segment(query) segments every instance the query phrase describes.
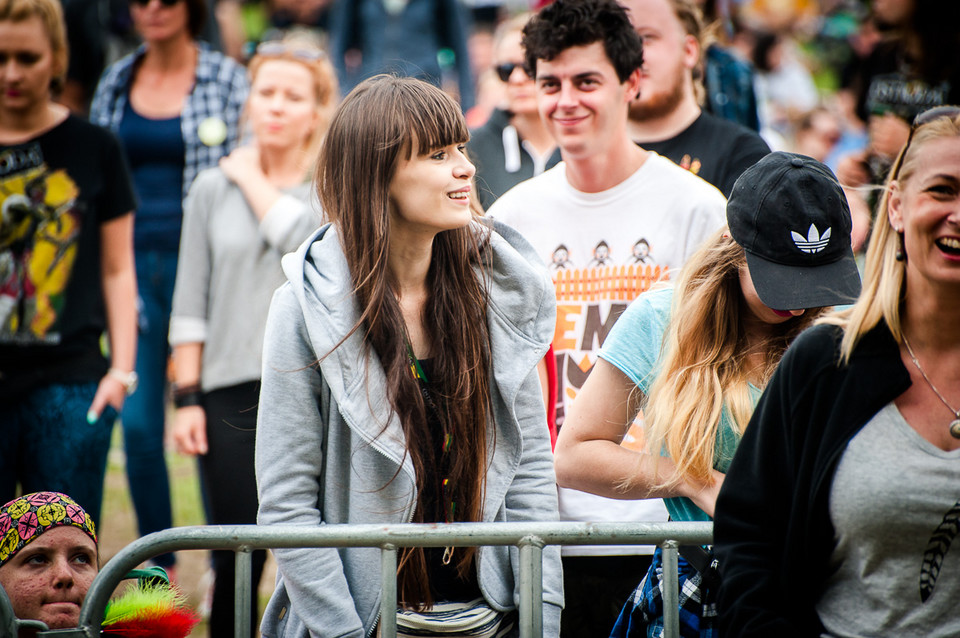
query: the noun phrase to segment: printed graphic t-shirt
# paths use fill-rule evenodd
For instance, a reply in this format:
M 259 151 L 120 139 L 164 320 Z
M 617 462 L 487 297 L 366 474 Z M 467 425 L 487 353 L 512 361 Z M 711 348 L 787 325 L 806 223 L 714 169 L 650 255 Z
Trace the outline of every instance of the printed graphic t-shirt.
M 93 381 L 106 373 L 107 363 L 101 352 L 100 339 L 106 327 L 101 278 L 100 225 L 135 209 L 135 202 L 126 165 L 118 142 L 110 133 L 71 115 L 64 122 L 30 141 L 13 145 L 0 145 L 0 314 L 0 397 L 10 396 L 41 383 Z
M 714 186 L 652 152 L 637 172 L 613 188 L 599 193 L 584 193 L 573 188 L 567 180 L 565 162 L 511 189 L 492 206 L 488 214 L 516 228 L 543 258 L 555 281 L 557 300 L 557 324 L 553 342 L 557 373 L 556 428 L 561 429 L 564 417 L 595 363 L 599 351 L 617 318 L 637 296 L 678 269 L 703 241 L 725 224 L 725 198 Z M 667 514 L 660 500 L 634 501 L 611 499 L 560 487 L 559 494 L 561 519 L 575 521 L 663 521 Z M 633 546 L 602 547 L 564 547 L 564 555 L 614 555 L 650 552 Z

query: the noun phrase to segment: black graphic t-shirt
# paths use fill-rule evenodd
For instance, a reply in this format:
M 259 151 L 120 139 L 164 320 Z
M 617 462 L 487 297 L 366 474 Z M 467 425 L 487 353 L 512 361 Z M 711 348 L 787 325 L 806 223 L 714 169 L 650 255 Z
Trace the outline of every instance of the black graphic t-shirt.
M 108 367 L 101 350 L 101 338 L 106 328 L 101 277 L 100 225 L 135 209 L 135 200 L 121 147 L 112 134 L 71 115 L 64 122 L 33 140 L 15 145 L 0 145 L 0 340 L 0 398 L 10 396 L 42 383 L 91 381 L 99 379 Z
M 924 78 L 912 72 L 912 65 L 905 60 L 896 42 L 885 42 L 878 46 L 864 63 L 861 77 L 856 87 L 858 91 L 857 114 L 865 121 L 872 115 L 894 114 L 910 123 L 918 113 L 939 105 L 960 103 L 960 65 L 955 65 L 952 73 L 943 78 Z
M 728 197 L 736 180 L 744 170 L 754 164 L 770 152 L 769 147 L 757 133 L 743 126 L 704 112 L 686 129 L 671 139 L 658 142 L 644 142 L 639 144 L 645 149 L 656 152 L 707 181 Z

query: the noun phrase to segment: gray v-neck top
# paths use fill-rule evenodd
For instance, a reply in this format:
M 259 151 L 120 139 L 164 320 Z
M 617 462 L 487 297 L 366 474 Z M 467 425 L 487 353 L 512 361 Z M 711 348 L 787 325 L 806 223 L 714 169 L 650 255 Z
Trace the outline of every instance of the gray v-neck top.
M 877 413 L 849 443 L 839 463 L 830 492 L 829 513 L 836 532 L 836 545 L 829 564 L 836 570 L 828 580 L 816 610 L 829 636 L 904 636 L 943 637 L 960 635 L 960 541 L 955 540 L 960 527 L 960 450 L 944 451 L 926 440 L 907 423 L 893 402 Z

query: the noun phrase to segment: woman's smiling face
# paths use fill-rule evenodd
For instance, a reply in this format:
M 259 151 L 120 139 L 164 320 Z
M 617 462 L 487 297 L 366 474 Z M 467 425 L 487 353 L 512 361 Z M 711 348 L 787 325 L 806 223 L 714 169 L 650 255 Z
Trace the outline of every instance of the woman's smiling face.
M 409 232 L 433 234 L 467 225 L 472 218 L 471 205 L 471 190 L 475 167 L 465 155 L 465 144 L 454 144 L 429 151 L 421 155 L 416 154 L 416 140 L 412 144 L 414 156 L 400 160 L 389 186 L 389 196 L 392 232 Z
M 893 185 L 890 197 L 889 216 L 892 227 L 903 232 L 907 259 L 906 266 L 908 290 L 917 290 L 917 286 L 960 286 L 960 137 L 948 137 L 925 142 L 915 169 L 903 183 Z

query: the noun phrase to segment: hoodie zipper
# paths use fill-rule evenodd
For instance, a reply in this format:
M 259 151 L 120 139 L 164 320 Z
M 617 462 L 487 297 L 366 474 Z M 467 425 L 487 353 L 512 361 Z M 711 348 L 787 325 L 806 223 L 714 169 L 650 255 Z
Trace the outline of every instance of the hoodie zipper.
M 337 411 L 350 429 L 358 434 L 364 440 L 368 443 L 371 448 L 392 463 L 398 465 L 401 471 L 409 476 L 409 473 L 404 470 L 404 465 L 385 450 L 376 444 L 375 440 L 365 435 L 364 431 L 354 426 L 350 420 L 343 412 L 338 404 Z M 379 589 L 379 594 L 376 602 L 377 614 L 369 632 L 365 633 L 368 638 L 372 636 L 377 628 L 382 615 L 382 607 L 383 591 L 382 586 Z M 414 507 L 411 507 L 406 519 L 405 523 L 410 523 L 415 513 L 415 507 L 417 492 L 415 477 L 413 477 L 413 499 Z
M 373 635 L 378 625 L 382 615 L 382 607 L 383 591 L 381 586 L 379 593 L 378 599 L 376 603 L 377 609 L 377 614 L 369 632 L 366 634 L 368 638 Z M 411 522 L 415 512 L 415 507 L 411 509 L 410 513 L 405 522 L 409 523 Z M 416 493 L 416 488 L 414 485 L 414 493 Z

